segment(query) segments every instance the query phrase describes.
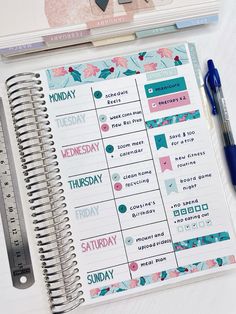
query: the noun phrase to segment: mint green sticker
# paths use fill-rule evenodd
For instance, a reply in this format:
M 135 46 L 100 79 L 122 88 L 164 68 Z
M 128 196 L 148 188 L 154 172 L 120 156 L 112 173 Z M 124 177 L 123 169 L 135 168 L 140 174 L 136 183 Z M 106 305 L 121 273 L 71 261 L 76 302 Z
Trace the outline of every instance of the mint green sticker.
M 134 239 L 131 237 L 127 237 L 125 240 L 126 245 L 132 245 L 134 243 Z
M 105 115 L 100 115 L 99 118 L 100 122 L 106 122 L 107 120 L 107 116 Z
M 154 36 L 161 34 L 163 34 L 175 32 L 177 31 L 177 27 L 174 23 L 174 25 L 170 25 L 156 28 L 144 30 L 136 32 L 136 35 L 138 39 Z M 146 1 L 147 3 L 147 0 Z
M 112 175 L 112 180 L 116 182 L 120 180 L 120 175 L 117 173 L 116 173 Z
M 206 227 L 205 226 L 205 222 L 204 221 L 200 221 L 199 223 L 199 227 L 202 228 Z
M 187 89 L 186 83 L 184 77 L 179 77 L 181 78 L 177 78 L 169 80 L 163 81 L 145 85 L 145 90 L 147 98 L 151 98 L 154 97 L 178 92 L 183 91 Z
M 186 231 L 192 230 L 191 229 L 189 224 L 184 226 Z
M 178 193 L 177 183 L 176 182 L 175 178 L 171 179 L 165 180 L 165 184 L 167 195 L 169 195 L 173 193 Z
M 160 70 L 155 72 L 148 72 L 146 75 L 147 80 L 150 81 L 157 80 L 169 77 L 177 76 L 178 75 L 178 71 L 176 67 L 175 68 L 165 69 Z

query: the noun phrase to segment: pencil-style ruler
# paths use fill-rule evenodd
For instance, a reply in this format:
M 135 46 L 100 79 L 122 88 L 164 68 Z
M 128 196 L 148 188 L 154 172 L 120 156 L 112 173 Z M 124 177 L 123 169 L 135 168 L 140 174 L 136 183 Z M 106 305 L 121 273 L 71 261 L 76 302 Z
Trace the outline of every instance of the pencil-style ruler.
M 7 251 L 13 286 L 19 289 L 24 289 L 30 287 L 34 282 L 34 278 L 28 242 L 23 213 L 23 209 L 19 191 L 19 187 L 17 181 L 15 166 L 13 158 L 13 153 L 11 149 L 8 131 L 4 113 L 2 101 L 0 97 L 0 209 Z

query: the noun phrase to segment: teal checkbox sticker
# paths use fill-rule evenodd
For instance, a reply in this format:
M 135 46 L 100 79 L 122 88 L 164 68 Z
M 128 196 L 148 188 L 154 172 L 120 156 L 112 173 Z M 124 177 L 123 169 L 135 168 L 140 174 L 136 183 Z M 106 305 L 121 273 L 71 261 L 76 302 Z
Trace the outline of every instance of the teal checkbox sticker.
M 195 211 L 197 212 L 201 211 L 201 206 L 197 205 L 196 207 L 195 205 Z
M 106 148 L 106 152 L 110 154 L 114 152 L 114 147 L 111 145 L 107 145 Z
M 118 211 L 122 214 L 126 213 L 127 209 L 127 207 L 123 204 L 121 204 L 120 206 L 119 204 Z
M 101 99 L 103 95 L 101 91 L 95 91 L 94 93 L 94 97 L 97 99 Z
M 188 209 L 188 213 L 194 213 L 194 207 L 189 207 Z
M 176 210 L 173 212 L 175 217 L 180 216 L 180 211 L 178 210 Z
M 202 210 L 208 210 L 208 204 L 203 204 L 202 206 Z
M 187 209 L 185 208 L 183 209 L 181 209 L 181 215 L 186 215 L 187 213 Z

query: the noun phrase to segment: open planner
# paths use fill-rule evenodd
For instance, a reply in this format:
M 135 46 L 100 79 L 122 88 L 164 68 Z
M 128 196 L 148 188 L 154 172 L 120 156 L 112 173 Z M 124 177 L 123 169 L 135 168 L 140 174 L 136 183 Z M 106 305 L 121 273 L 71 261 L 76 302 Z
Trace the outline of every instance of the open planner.
M 16 74 L 6 79 L 4 102 L 5 119 L 12 128 L 11 145 L 18 145 L 15 158 L 19 160 L 22 167 L 16 170 L 23 183 L 21 198 L 25 208 L 31 209 L 32 219 L 39 249 L 39 256 L 53 313 L 62 313 L 78 306 L 89 305 L 146 292 L 155 288 L 161 288 L 215 273 L 235 267 L 235 237 L 209 131 L 208 110 L 205 99 L 200 70 L 194 44 L 181 43 L 175 45 L 113 56 L 81 63 L 63 64 L 56 67 Z

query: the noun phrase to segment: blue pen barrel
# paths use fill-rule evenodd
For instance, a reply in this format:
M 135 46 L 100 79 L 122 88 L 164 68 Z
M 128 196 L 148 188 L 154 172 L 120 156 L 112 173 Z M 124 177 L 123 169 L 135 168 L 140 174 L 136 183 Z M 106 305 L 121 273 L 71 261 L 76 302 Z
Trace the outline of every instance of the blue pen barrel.
M 234 186 L 236 187 L 236 145 L 232 145 L 224 148 L 227 161 L 229 169 L 231 175 L 231 179 Z

